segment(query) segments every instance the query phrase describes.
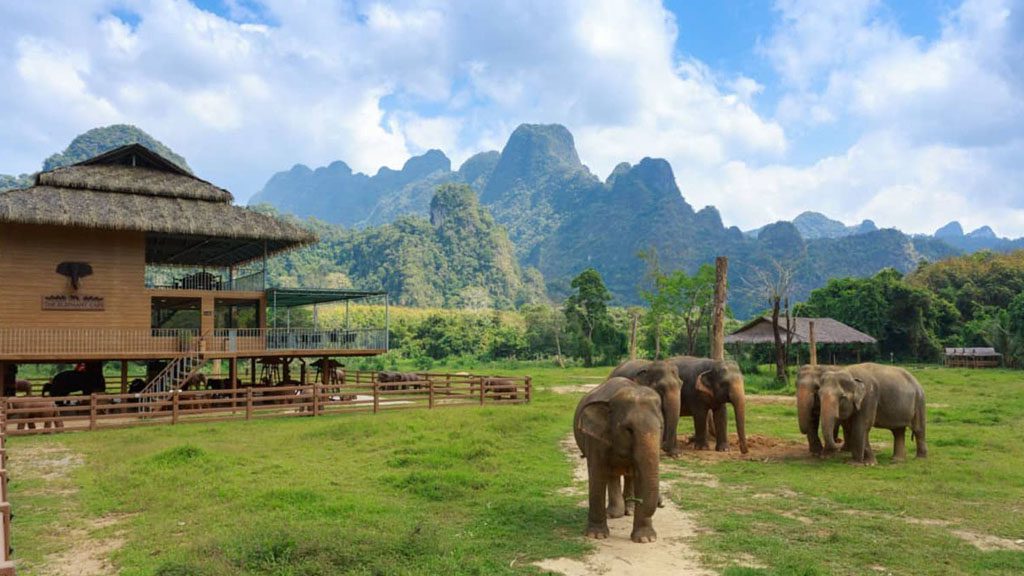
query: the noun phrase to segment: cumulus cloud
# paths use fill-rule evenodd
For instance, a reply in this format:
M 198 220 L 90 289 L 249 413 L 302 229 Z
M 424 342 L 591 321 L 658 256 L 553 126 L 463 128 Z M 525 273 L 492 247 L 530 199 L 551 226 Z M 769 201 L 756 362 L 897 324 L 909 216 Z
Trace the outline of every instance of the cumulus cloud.
M 440 147 L 457 163 L 477 151 L 499 148 L 521 122 L 559 122 L 574 131 L 582 160 L 603 177 L 618 163 L 657 155 L 671 161 L 684 194 L 693 205 L 718 205 L 726 222 L 748 228 L 814 208 L 845 219 L 867 218 L 917 231 L 957 216 L 969 224 L 995 223 L 1000 232 L 1024 234 L 1017 190 L 1022 128 L 1022 8 L 1009 0 L 967 0 L 944 15 L 940 34 L 929 40 L 904 34 L 881 0 L 833 3 L 804 0 L 779 0 L 775 30 L 754 48 L 775 70 L 771 77 L 747 77 L 710 68 L 696 55 L 677 52 L 678 23 L 658 0 L 494 0 L 483 4 L 468 0 L 351 0 L 226 0 L 224 16 L 205 12 L 186 0 L 66 0 L 56 11 L 52 3 L 12 2 L 0 6 L 6 33 L 0 40 L 0 109 L 6 110 L 5 130 L 0 137 L 0 172 L 29 171 L 77 134 L 97 125 L 126 121 L 140 126 L 185 155 L 200 174 L 247 198 L 274 172 L 298 162 L 319 166 L 338 159 L 371 174 L 381 165 L 400 166 L 410 155 Z M 833 131 L 852 135 L 846 151 L 808 154 Z M 993 208 L 958 214 L 983 193 Z M 762 99 L 768 90 L 778 102 L 766 115 Z M 915 197 L 925 208 L 902 209 Z

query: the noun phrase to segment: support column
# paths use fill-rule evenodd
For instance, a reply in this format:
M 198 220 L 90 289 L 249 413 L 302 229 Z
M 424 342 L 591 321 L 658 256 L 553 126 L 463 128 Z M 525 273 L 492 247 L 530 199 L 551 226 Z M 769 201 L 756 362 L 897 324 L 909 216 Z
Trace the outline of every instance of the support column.
M 6 397 L 8 388 L 12 390 L 14 389 L 14 381 L 8 382 L 10 374 L 8 374 L 10 363 L 0 361 L 0 397 Z
M 121 393 L 122 395 L 127 393 L 128 385 L 128 362 L 125 360 L 121 360 Z
M 255 385 L 256 379 L 256 367 L 257 359 L 254 357 L 250 359 L 250 385 Z
M 716 279 L 714 295 L 713 320 L 713 327 L 711 343 L 711 358 L 715 360 L 724 360 L 724 319 L 727 290 L 727 280 L 728 258 L 720 255 L 716 260 Z
M 814 321 L 809 321 L 809 345 L 810 359 L 809 361 L 810 365 L 815 366 L 817 365 L 817 352 L 816 348 L 815 325 Z

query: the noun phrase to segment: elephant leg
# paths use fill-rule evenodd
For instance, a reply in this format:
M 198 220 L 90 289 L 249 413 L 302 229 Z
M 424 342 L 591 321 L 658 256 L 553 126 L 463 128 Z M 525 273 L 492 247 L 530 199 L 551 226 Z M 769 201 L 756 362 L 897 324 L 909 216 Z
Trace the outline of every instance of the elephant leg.
M 716 451 L 729 451 L 728 433 L 727 430 L 728 415 L 727 405 L 724 404 L 713 410 L 713 421 L 715 429 L 716 447 Z
M 893 462 L 904 462 L 906 459 L 906 430 L 904 427 L 892 428 L 893 440 Z
M 840 440 L 840 430 L 843 429 L 843 441 L 839 451 L 851 452 L 852 450 L 850 444 L 847 442 L 848 434 L 845 427 L 841 423 L 837 423 L 835 427 L 833 435 L 834 441 L 838 444 Z
M 586 531 L 586 536 L 597 539 L 603 539 L 608 537 L 609 531 L 607 520 L 606 500 L 605 502 L 607 485 L 610 479 L 607 466 L 599 456 L 590 453 L 587 458 L 588 465 L 589 493 L 588 525 Z
M 708 418 L 706 408 L 695 412 L 694 416 L 693 416 L 695 431 L 693 442 L 696 449 L 701 450 L 709 450 L 709 444 L 707 434 L 707 422 Z
M 626 515 L 626 505 L 624 499 L 624 489 L 620 482 L 620 476 L 613 473 L 609 479 L 607 486 L 608 503 L 607 506 L 607 518 L 618 518 Z M 626 476 L 626 482 L 629 483 L 629 476 Z
M 627 516 L 633 515 L 635 506 L 634 483 L 633 475 L 626 475 L 623 480 L 623 487 L 622 494 L 624 501 L 624 514 Z

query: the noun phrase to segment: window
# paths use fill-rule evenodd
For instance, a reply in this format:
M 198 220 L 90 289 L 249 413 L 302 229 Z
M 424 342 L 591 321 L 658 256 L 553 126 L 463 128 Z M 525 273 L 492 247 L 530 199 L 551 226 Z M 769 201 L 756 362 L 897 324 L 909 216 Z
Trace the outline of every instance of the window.
M 216 299 L 214 308 L 215 322 L 215 329 L 256 329 L 260 328 L 259 315 L 260 300 L 246 300 Z
M 201 299 L 193 298 L 153 297 L 151 303 L 151 328 L 156 329 L 190 329 L 198 332 L 201 327 Z

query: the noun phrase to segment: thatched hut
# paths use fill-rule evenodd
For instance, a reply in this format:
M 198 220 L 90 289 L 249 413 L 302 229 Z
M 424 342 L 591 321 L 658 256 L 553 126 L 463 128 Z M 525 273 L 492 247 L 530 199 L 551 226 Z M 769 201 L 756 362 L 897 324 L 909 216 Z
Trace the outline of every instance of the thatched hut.
M 793 344 L 804 346 L 810 344 L 810 324 L 814 324 L 815 341 L 819 344 L 828 346 L 834 356 L 839 349 L 855 352 L 858 358 L 863 347 L 877 345 L 877 339 L 832 318 L 818 318 L 796 317 L 790 319 L 790 329 L 786 330 L 785 321 L 782 317 L 779 322 L 780 336 L 784 343 L 790 338 Z M 729 335 L 725 337 L 725 344 L 739 347 L 745 345 L 774 345 L 774 334 L 771 317 L 766 316 L 753 319 Z

